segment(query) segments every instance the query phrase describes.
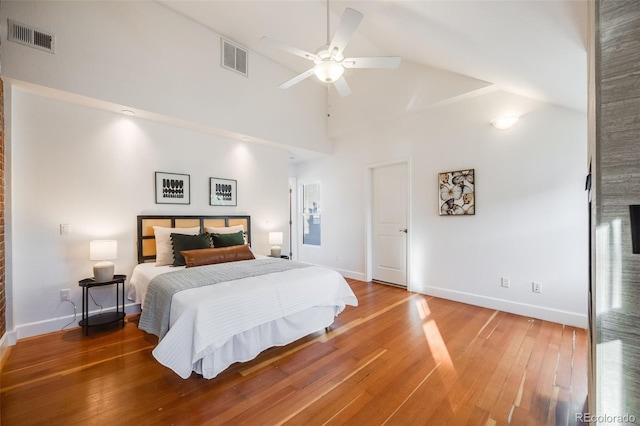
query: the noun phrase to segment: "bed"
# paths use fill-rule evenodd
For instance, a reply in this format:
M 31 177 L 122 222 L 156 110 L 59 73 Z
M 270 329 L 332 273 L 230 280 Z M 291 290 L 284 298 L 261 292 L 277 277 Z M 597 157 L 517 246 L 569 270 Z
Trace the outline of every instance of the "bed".
M 305 336 L 328 327 L 348 305 L 357 306 L 357 299 L 349 286 L 340 274 L 331 269 L 250 253 L 251 233 L 249 216 L 145 216 L 138 216 L 138 264 L 133 271 L 128 292 L 129 299 L 141 304 L 142 312 L 139 323 L 141 329 L 158 336 L 159 341 L 152 354 L 158 361 L 186 380 L 194 372 L 205 378 L 214 378 L 233 363 L 249 361 L 267 348 L 286 345 Z M 174 248 L 180 248 L 181 240 L 196 241 L 206 231 L 221 238 L 210 237 L 216 244 L 227 234 L 242 242 L 231 247 L 208 249 L 190 249 L 183 251 L 185 266 L 166 265 L 166 233 L 170 233 Z M 219 258 L 223 252 L 224 261 L 209 263 L 200 259 Z M 184 229 L 189 229 L 192 234 L 180 234 Z

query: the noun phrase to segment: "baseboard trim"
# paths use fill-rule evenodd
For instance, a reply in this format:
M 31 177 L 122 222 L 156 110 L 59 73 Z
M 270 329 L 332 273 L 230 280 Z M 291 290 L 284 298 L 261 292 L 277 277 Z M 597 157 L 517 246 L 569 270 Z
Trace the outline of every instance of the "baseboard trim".
M 408 290 L 410 291 L 477 306 L 498 310 L 515 314 L 552 322 L 587 329 L 588 327 L 588 316 L 584 314 L 517 302 L 470 293 L 462 292 L 438 287 L 413 285 Z M 362 281 L 365 281 L 365 274 L 357 272 L 335 268 L 332 268 L 345 277 Z
M 9 343 L 9 336 L 7 332 L 0 339 L 0 371 L 1 373 L 9 357 L 11 351 L 11 347 Z
M 552 322 L 587 329 L 588 327 L 588 315 L 582 314 L 512 301 L 436 287 L 426 286 L 419 288 L 413 285 L 411 291 L 455 301 L 502 311 Z
M 346 270 L 329 266 L 307 262 L 299 261 L 297 262 L 303 263 L 308 265 L 317 266 L 334 270 L 339 273 L 344 277 L 361 281 L 365 281 L 365 277 L 364 273 L 355 272 L 355 271 Z
M 81 319 L 82 313 L 78 311 L 74 320 L 74 315 L 69 315 L 57 318 L 44 320 L 21 325 L 15 327 L 15 335 L 17 339 L 22 339 L 26 338 L 70 329 L 78 327 L 78 323 Z M 126 315 L 140 314 L 140 304 L 130 303 L 125 305 L 125 311 Z M 89 311 L 89 316 L 100 312 L 99 310 Z M 113 306 L 112 308 L 105 308 L 105 311 L 114 310 Z
M 361 281 L 365 281 L 365 277 L 363 273 L 353 272 L 355 271 L 344 270 L 336 268 L 331 268 L 333 269 L 340 273 L 343 277 L 357 280 Z

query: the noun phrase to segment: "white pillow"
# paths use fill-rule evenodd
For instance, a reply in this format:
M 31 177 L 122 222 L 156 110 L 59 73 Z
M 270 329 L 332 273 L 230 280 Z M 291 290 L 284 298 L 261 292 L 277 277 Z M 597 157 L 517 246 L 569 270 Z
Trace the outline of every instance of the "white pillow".
M 182 228 L 169 228 L 158 226 L 153 226 L 156 244 L 156 266 L 172 265 L 174 256 L 172 243 L 170 237 L 171 233 L 174 233 L 188 235 L 198 235 L 200 232 L 200 227 Z
M 235 226 L 223 227 L 211 227 L 209 226 L 205 227 L 206 231 L 207 232 L 213 234 L 229 234 L 236 233 L 240 231 L 244 232 L 244 228 L 243 225 L 233 225 Z

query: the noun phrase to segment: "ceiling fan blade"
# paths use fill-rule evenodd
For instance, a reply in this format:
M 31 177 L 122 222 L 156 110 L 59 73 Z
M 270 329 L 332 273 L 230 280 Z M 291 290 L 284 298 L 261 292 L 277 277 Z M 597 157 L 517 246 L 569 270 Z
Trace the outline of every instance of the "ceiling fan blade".
M 280 85 L 279 88 L 284 89 L 286 89 L 313 75 L 315 67 L 304 72 L 285 82 Z
M 347 58 L 342 61 L 342 65 L 346 68 L 395 68 L 399 67 L 401 61 L 401 57 L 360 57 L 358 58 Z
M 337 54 L 341 54 L 349 42 L 363 18 L 363 14 L 354 9 L 346 8 L 338 27 L 330 43 L 329 51 L 332 55 Z
M 263 45 L 267 45 L 304 58 L 310 60 L 320 60 L 315 54 L 308 52 L 285 43 L 265 36 L 260 39 L 260 43 Z
M 333 82 L 335 88 L 338 93 L 341 97 L 347 96 L 352 93 L 352 92 L 343 75 L 339 79 Z

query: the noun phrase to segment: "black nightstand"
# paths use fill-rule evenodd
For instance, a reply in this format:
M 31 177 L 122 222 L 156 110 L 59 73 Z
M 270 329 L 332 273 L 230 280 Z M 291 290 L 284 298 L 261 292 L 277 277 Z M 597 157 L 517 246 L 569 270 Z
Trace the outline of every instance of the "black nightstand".
M 124 327 L 125 314 L 124 309 L 125 305 L 124 296 L 125 291 L 124 284 L 126 279 L 126 275 L 115 275 L 112 280 L 104 282 L 97 282 L 92 278 L 86 278 L 78 282 L 83 291 L 82 306 L 82 319 L 78 324 L 83 327 L 84 335 L 88 335 L 88 331 L 89 327 L 107 324 L 121 321 Z M 88 309 L 89 290 L 90 288 L 103 286 L 116 284 L 116 311 L 106 312 L 90 316 L 88 314 Z M 120 299 L 118 298 L 120 284 L 122 287 Z
M 289 260 L 289 256 L 287 255 L 276 256 L 266 255 L 269 257 L 279 258 Z

